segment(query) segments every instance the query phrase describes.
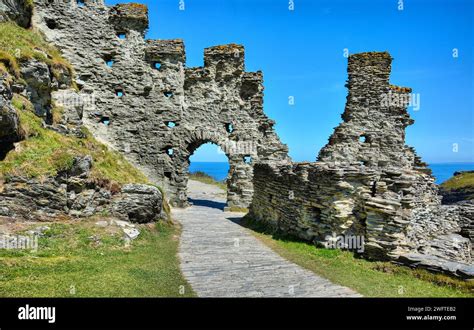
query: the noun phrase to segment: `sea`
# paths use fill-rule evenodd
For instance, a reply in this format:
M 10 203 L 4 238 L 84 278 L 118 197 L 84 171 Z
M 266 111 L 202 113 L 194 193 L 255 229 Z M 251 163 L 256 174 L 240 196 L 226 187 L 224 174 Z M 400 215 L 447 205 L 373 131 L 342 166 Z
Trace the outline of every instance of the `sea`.
M 448 179 L 453 176 L 454 172 L 461 171 L 474 170 L 474 163 L 433 163 L 428 165 L 432 170 L 434 176 L 435 176 L 437 184 L 440 184 Z M 190 172 L 193 173 L 199 171 L 201 171 L 211 176 L 215 179 L 219 181 L 223 181 L 227 178 L 227 174 L 229 170 L 229 164 L 226 162 L 191 162 L 190 167 Z

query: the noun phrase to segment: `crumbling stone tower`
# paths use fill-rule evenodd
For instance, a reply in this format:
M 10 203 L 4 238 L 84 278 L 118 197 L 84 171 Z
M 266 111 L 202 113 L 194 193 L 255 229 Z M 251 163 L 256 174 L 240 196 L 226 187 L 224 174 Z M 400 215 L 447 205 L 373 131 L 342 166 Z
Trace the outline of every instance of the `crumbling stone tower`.
M 280 230 L 310 241 L 328 246 L 341 237 L 347 242 L 352 237 L 363 237 L 364 245 L 358 252 L 368 259 L 391 260 L 442 271 L 464 277 L 474 277 L 471 231 L 473 220 L 469 206 L 441 206 L 438 190 L 430 171 L 411 147 L 405 145 L 405 128 L 413 123 L 407 111 L 411 89 L 389 85 L 392 57 L 386 52 L 371 52 L 351 55 L 348 62 L 348 95 L 342 123 L 336 128 L 328 143 L 320 152 L 318 161 L 314 163 L 293 163 L 289 164 L 259 163 L 254 168 L 254 195 L 250 210 L 250 217 L 264 222 Z M 341 248 L 350 248 L 344 241 Z
M 386 51 L 381 53 L 365 53 L 350 55 L 348 62 L 348 93 L 345 111 L 342 115 L 343 123 L 336 128 L 328 143 L 319 153 L 319 160 L 327 162 L 352 163 L 359 163 L 366 166 L 383 168 L 388 166 L 405 167 L 411 167 L 414 163 L 414 152 L 405 145 L 405 128 L 415 122 L 407 114 L 406 107 L 410 98 L 411 89 L 390 85 L 389 80 L 392 58 Z
M 246 207 L 250 203 L 253 192 L 252 176 L 254 164 L 259 161 L 288 161 L 287 147 L 281 143 L 273 129 L 274 122 L 266 117 L 263 111 L 263 77 L 261 72 L 245 72 L 243 46 L 232 44 L 207 48 L 204 53 L 204 67 L 190 68 L 185 67 L 185 48 L 182 40 L 145 40 L 144 36 L 149 23 L 147 6 L 137 4 L 122 4 L 111 7 L 105 6 L 102 0 L 54 0 L 36 0 L 33 26 L 43 31 L 49 41 L 53 42 L 73 65 L 77 73 L 78 99 L 86 101 L 72 106 L 66 106 L 66 114 L 71 121 L 81 121 L 100 139 L 124 154 L 156 183 L 164 187 L 174 205 L 186 205 L 189 158 L 200 145 L 211 142 L 219 146 L 227 155 L 230 165 L 228 180 L 228 205 Z M 54 95 L 59 103 L 63 95 Z

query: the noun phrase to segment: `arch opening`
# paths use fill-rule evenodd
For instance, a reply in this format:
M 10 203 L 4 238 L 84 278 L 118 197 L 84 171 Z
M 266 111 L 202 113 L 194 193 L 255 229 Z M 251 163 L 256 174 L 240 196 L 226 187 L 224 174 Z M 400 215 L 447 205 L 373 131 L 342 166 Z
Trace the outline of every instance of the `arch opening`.
M 203 141 L 203 142 L 190 145 L 189 150 L 189 155 L 187 159 L 189 178 L 187 185 L 188 199 L 192 204 L 222 209 L 226 208 L 228 196 L 228 183 L 230 168 L 230 163 L 228 157 L 216 143 L 209 141 Z M 199 191 L 205 190 L 206 194 L 199 194 Z
M 227 140 L 212 132 L 204 131 L 193 134 L 187 142 L 187 147 L 178 149 L 172 160 L 175 171 L 173 177 L 169 182 L 174 192 L 171 204 L 180 207 L 185 207 L 196 203 L 196 199 L 208 206 L 217 207 L 226 211 L 234 211 L 247 209 L 250 204 L 253 194 L 253 165 L 244 161 L 245 153 L 239 153 L 239 148 L 229 146 L 234 145 L 233 141 Z

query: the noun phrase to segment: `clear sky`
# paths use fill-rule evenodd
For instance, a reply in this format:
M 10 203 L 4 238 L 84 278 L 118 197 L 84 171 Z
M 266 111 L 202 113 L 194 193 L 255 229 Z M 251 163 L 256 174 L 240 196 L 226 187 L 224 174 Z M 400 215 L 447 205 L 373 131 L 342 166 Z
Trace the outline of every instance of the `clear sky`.
M 203 48 L 220 44 L 235 43 L 244 44 L 246 51 L 246 71 L 262 70 L 264 74 L 265 93 L 264 106 L 266 114 L 277 122 L 276 129 L 282 141 L 289 146 L 291 157 L 296 161 L 314 161 L 319 151 L 326 143 L 334 128 L 341 122 L 340 115 L 344 109 L 347 90 L 344 86 L 347 79 L 345 49 L 350 53 L 370 51 L 389 51 L 394 58 L 391 80 L 392 84 L 411 87 L 421 97 L 419 110 L 408 109 L 416 123 L 407 129 L 407 144 L 413 145 L 426 162 L 474 162 L 474 66 L 473 62 L 474 44 L 474 0 L 293 0 L 295 10 L 289 10 L 291 0 L 134 0 L 148 5 L 150 10 L 150 28 L 147 37 L 154 39 L 184 38 L 187 57 L 187 66 L 203 66 Z M 202 146 L 192 161 L 226 161 L 225 156 L 217 152 L 216 147 Z M 293 96 L 296 104 L 289 106 L 288 97 Z M 107 0 L 107 5 L 126 2 Z

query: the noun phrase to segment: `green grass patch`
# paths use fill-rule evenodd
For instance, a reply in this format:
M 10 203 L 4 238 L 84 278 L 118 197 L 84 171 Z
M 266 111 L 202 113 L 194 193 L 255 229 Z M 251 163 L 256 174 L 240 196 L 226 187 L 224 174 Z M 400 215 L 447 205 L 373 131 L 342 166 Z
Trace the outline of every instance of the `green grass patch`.
M 33 59 L 46 63 L 51 69 L 53 74 L 57 77 L 59 73 L 65 70 L 69 72 L 72 77 L 73 71 L 72 67 L 61 55 L 60 51 L 46 42 L 43 36 L 38 32 L 31 29 L 25 29 L 12 22 L 0 23 L 0 62 L 3 63 L 10 73 L 19 78 L 20 74 L 20 62 Z
M 261 241 L 283 257 L 337 284 L 348 287 L 367 297 L 474 297 L 474 283 L 460 280 L 441 274 L 434 274 L 422 269 L 412 269 L 387 262 L 373 262 L 356 257 L 352 252 L 333 249 L 319 248 L 307 242 L 301 241 L 277 232 L 266 226 L 249 218 L 245 218 L 244 225 Z
M 201 171 L 196 171 L 198 172 L 191 173 L 189 177 L 190 179 L 204 183 L 213 185 L 217 186 L 222 189 L 222 190 L 227 191 L 227 185 L 225 181 L 218 181 L 211 176 Z
M 85 138 L 65 136 L 49 129 L 43 128 L 41 119 L 34 114 L 32 105 L 28 100 L 16 94 L 12 101 L 12 105 L 17 109 L 20 119 L 21 132 L 26 139 L 19 143 L 17 150 L 12 150 L 0 164 L 0 176 L 17 175 L 30 178 L 46 176 L 55 176 L 61 171 L 69 169 L 72 165 L 74 157 L 79 156 L 92 155 L 94 162 L 90 179 L 113 182 L 120 184 L 133 183 L 149 183 L 144 174 L 134 167 L 121 155 L 99 142 L 84 127 Z
M 469 172 L 465 172 L 454 176 L 440 185 L 440 190 L 443 196 L 447 197 L 451 200 L 470 200 L 474 199 L 474 173 Z
M 192 289 L 183 277 L 179 267 L 179 261 L 177 257 L 179 230 L 175 225 L 159 223 L 148 226 L 140 226 L 141 235 L 127 246 L 122 238 L 121 230 L 116 227 L 101 228 L 94 225 L 95 220 L 77 222 L 48 224 L 52 228 L 45 233 L 45 237 L 40 237 L 38 251 L 24 251 L 0 250 L 0 297 L 185 297 L 194 296 Z
M 465 188 L 469 188 L 474 190 L 474 173 L 462 173 L 460 174 L 452 177 L 448 180 L 441 184 L 441 187 L 448 190 L 456 190 Z

